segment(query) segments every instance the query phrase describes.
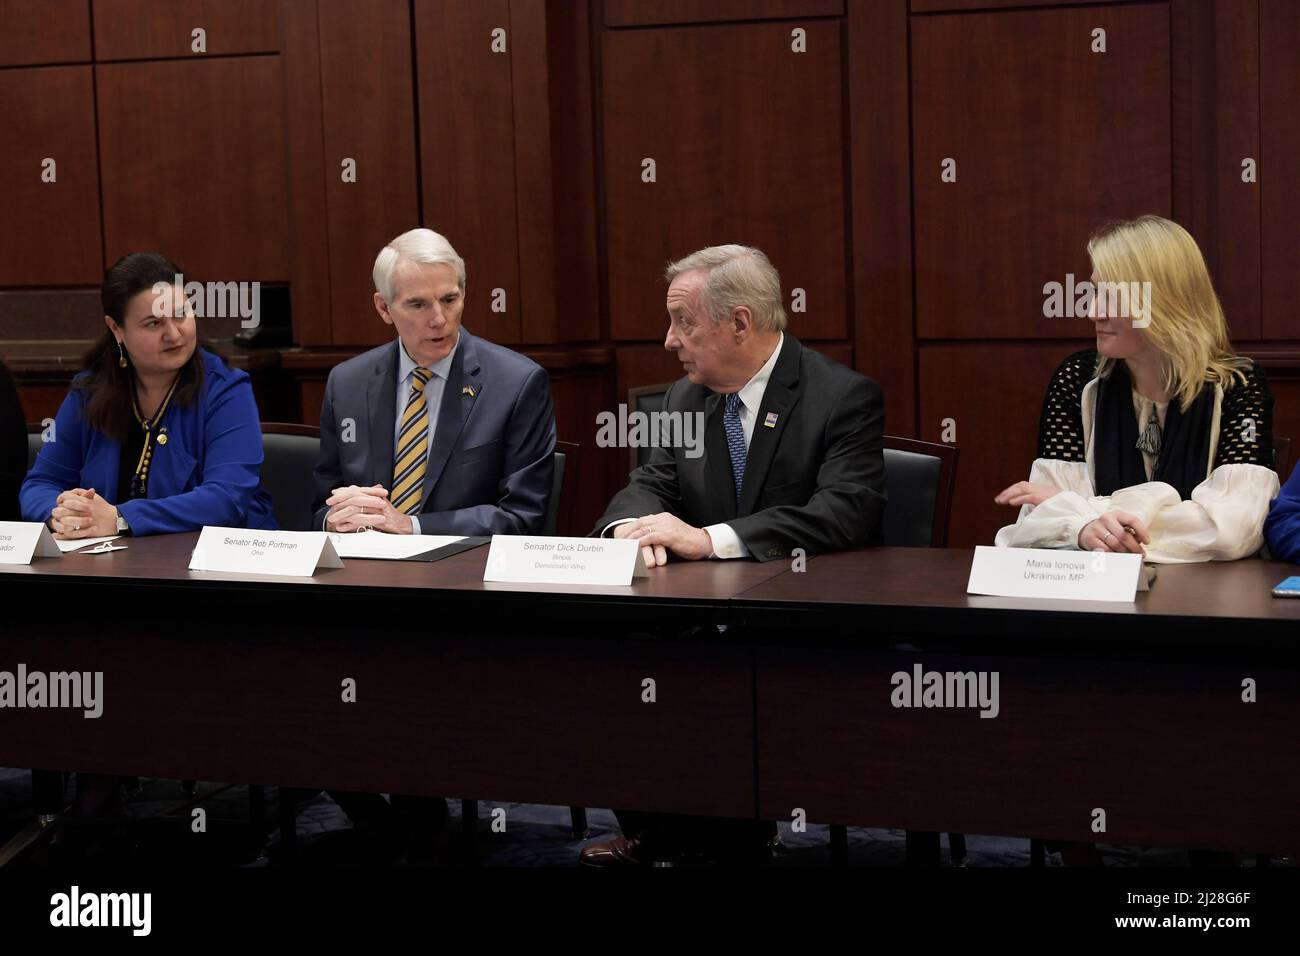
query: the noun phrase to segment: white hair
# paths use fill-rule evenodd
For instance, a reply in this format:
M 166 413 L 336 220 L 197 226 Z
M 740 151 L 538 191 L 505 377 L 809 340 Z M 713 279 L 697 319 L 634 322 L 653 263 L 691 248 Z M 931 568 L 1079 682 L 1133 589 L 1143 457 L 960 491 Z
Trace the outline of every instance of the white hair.
M 427 228 L 417 228 L 405 232 L 388 243 L 379 253 L 375 261 L 372 273 L 376 291 L 391 305 L 393 297 L 393 278 L 398 262 L 403 259 L 423 263 L 442 263 L 454 266 L 460 290 L 464 292 L 466 279 L 464 261 L 444 236 Z
M 744 306 L 750 310 L 757 328 L 768 331 L 784 330 L 788 321 L 783 308 L 779 274 L 762 251 L 754 247 L 733 244 L 703 248 L 667 266 L 664 277 L 670 283 L 680 275 L 695 271 L 703 271 L 707 274 L 700 291 L 701 304 L 705 306 L 714 325 L 724 321 L 737 306 Z

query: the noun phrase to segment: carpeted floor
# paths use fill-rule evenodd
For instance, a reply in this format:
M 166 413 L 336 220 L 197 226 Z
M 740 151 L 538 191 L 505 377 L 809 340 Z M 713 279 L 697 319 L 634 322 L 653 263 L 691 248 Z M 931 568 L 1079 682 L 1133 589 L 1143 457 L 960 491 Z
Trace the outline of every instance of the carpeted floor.
M 55 846 L 41 845 L 18 860 L 18 865 L 54 867 L 73 863 L 112 866 L 266 866 L 279 858 L 274 788 L 269 788 L 265 831 L 254 833 L 250 825 L 248 787 L 200 782 L 191 799 L 176 780 L 146 779 L 121 807 L 94 825 L 75 828 Z M 581 842 L 571 838 L 569 808 L 478 800 L 479 825 L 472 849 L 461 838 L 460 800 L 451 799 L 451 860 L 485 866 L 577 866 Z M 361 859 L 359 843 L 347 817 L 323 792 L 301 804 L 297 818 L 297 865 L 332 867 L 356 865 Z M 904 863 L 904 831 L 856 827 L 849 830 L 849 862 L 854 865 L 897 867 Z M 0 768 L 0 846 L 30 823 L 33 815 L 29 772 Z M 774 862 L 778 866 L 825 866 L 829 861 L 827 826 L 809 825 L 806 832 L 794 833 L 788 823 L 780 823 L 781 847 Z M 1028 866 L 1029 842 L 1025 837 L 967 836 L 969 866 Z M 1184 866 L 1188 855 L 1180 850 L 1103 846 L 1108 866 Z M 590 808 L 587 813 L 593 841 L 617 832 L 613 814 L 605 808 Z M 504 809 L 505 832 L 493 832 L 492 819 L 496 808 Z M 202 808 L 206 832 L 194 833 L 194 807 Z M 1048 866 L 1060 865 L 1059 857 L 1048 856 Z M 949 863 L 946 838 L 943 862 Z

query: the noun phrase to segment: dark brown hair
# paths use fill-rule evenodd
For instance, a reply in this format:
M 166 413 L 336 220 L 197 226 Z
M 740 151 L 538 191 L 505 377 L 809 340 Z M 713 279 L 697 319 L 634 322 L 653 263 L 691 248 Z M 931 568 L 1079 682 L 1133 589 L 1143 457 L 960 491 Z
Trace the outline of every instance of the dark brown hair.
M 75 380 L 72 387 L 84 393 L 83 419 L 89 427 L 114 440 L 123 441 L 135 419 L 132 406 L 135 383 L 135 372 L 128 355 L 126 368 L 120 367 L 118 346 L 112 332 L 105 327 L 102 338 L 84 355 L 83 364 L 86 373 Z M 158 283 L 173 284 L 181 273 L 181 269 L 160 253 L 127 253 L 105 272 L 101 295 L 104 313 L 120 328 L 123 324 L 128 303 L 137 294 L 150 290 Z M 197 398 L 203 382 L 203 362 L 196 338 L 196 347 L 189 361 L 182 367 L 173 403 L 188 407 Z

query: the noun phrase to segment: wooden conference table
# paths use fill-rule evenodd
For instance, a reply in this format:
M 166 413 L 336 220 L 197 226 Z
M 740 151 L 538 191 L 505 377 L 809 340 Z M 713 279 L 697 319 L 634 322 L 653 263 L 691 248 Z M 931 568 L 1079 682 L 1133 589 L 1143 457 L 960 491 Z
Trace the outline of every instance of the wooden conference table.
M 673 563 L 632 586 L 579 588 L 483 583 L 485 547 L 432 563 L 353 560 L 305 579 L 187 571 L 195 534 L 127 540 L 128 550 L 0 567 L 0 669 L 104 671 L 104 712 L 97 720 L 73 710 L 0 709 L 0 766 L 255 782 L 788 820 L 801 809 L 809 821 L 1263 852 L 1295 852 L 1300 842 L 1300 602 L 1273 599 L 1268 590 L 1297 566 L 1263 561 L 1162 567 L 1151 591 L 1129 605 L 966 596 L 970 550 L 873 549 L 814 558 L 799 572 L 787 562 Z M 998 672 L 998 716 L 984 720 L 976 708 L 898 708 L 891 703 L 893 673 L 923 671 Z M 1255 681 L 1255 703 L 1242 701 L 1245 679 Z M 356 681 L 355 703 L 342 700 L 347 678 Z M 1097 808 L 1105 811 L 1105 832 L 1092 831 Z

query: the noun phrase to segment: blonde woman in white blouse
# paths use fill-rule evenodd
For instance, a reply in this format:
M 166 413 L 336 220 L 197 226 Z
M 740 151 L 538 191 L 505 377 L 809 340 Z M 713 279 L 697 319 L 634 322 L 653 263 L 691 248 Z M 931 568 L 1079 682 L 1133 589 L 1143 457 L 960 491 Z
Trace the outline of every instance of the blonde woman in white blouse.
M 996 496 L 997 503 L 1021 507 L 1017 522 L 998 531 L 996 545 L 1141 553 L 1152 563 L 1179 563 L 1237 559 L 1254 554 L 1263 545 L 1262 526 L 1280 484 L 1273 469 L 1272 398 L 1262 369 L 1231 351 L 1224 316 L 1199 248 L 1182 226 L 1154 215 L 1105 227 L 1089 241 L 1093 283 L 1149 283 L 1149 305 L 1096 295 L 1089 310 L 1097 347 L 1070 355 L 1058 368 L 1047 391 L 1040 423 L 1038 450 L 1028 481 L 1016 482 Z

